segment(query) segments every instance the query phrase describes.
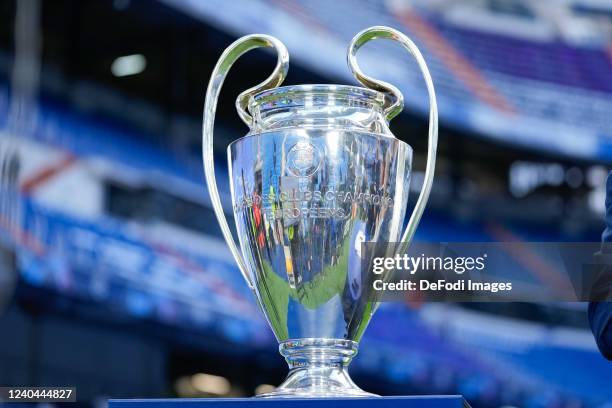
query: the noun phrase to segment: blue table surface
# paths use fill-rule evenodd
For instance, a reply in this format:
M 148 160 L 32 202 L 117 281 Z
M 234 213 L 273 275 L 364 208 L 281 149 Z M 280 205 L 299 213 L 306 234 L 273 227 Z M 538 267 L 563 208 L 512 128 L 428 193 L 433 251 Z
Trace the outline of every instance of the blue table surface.
M 318 408 L 397 408 L 464 408 L 469 406 L 461 396 L 455 395 L 448 396 L 396 396 L 365 398 L 348 398 L 280 399 L 236 398 L 190 399 L 115 399 L 109 400 L 109 408 L 142 408 L 146 405 L 156 408 L 233 408 L 248 405 L 255 406 L 259 408 L 294 408 L 298 406 L 307 405 Z

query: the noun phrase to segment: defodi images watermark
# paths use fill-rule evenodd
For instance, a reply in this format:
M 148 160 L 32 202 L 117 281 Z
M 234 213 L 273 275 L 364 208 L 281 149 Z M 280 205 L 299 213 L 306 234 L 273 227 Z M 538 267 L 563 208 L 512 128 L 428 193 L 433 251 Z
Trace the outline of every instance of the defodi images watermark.
M 478 257 L 425 256 L 423 253 L 419 256 L 400 255 L 398 254 L 393 257 L 374 257 L 372 271 L 376 275 L 382 275 L 388 270 L 400 271 L 413 275 L 419 272 L 432 272 L 436 271 L 453 272 L 458 275 L 462 275 L 466 272 L 485 270 L 487 255 L 486 253 Z M 388 282 L 382 279 L 373 280 L 373 288 L 378 291 L 384 290 L 417 291 L 486 291 L 494 293 L 512 290 L 512 281 L 494 282 L 485 282 L 468 279 L 447 280 L 443 279 L 434 280 L 428 279 L 420 279 L 416 280 L 404 279 Z
M 396 301 L 416 298 L 435 301 L 611 301 L 612 295 L 612 249 L 602 248 L 601 243 L 507 243 L 503 242 L 481 243 L 415 243 L 404 253 L 380 253 L 379 248 L 386 248 L 380 244 L 365 242 L 357 255 L 361 260 L 361 276 L 357 280 L 353 275 L 351 285 L 371 285 L 370 291 L 377 301 Z M 387 248 L 396 248 L 400 246 L 387 243 Z

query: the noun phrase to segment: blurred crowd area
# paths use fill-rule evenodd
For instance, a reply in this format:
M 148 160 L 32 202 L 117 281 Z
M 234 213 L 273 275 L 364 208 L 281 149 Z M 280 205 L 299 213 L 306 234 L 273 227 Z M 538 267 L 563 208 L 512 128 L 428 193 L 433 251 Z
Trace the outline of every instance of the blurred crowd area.
M 239 36 L 256 32 L 274 35 L 288 46 L 292 64 L 286 84 L 331 83 L 356 84 L 346 65 L 346 47 L 354 34 L 371 25 L 389 25 L 406 33 L 420 47 L 431 70 L 440 106 L 440 139 L 433 193 L 415 239 L 436 242 L 599 242 L 603 226 L 605 183 L 612 157 L 612 2 L 604 0 L 390 0 L 384 1 L 200 0 L 0 0 L 0 331 L 0 385 L 77 386 L 78 405 L 101 408 L 109 397 L 249 396 L 268 391 L 286 375 L 286 366 L 276 351 L 276 343 L 223 242 L 203 180 L 201 164 L 201 118 L 205 87 L 220 53 Z M 599 355 L 588 327 L 585 303 L 540 303 L 536 297 L 532 303 L 463 304 L 384 304 L 369 327 L 350 372 L 360 387 L 379 394 L 463 394 L 474 407 L 595 408 L 612 407 L 612 364 Z M 391 123 L 392 132 L 415 148 L 412 197 L 416 199 L 425 164 L 428 98 L 415 63 L 396 45 L 379 42 L 363 47 L 363 70 L 396 85 L 406 96 L 406 110 Z M 229 200 L 225 146 L 248 132 L 233 107 L 236 95 L 269 76 L 276 59 L 270 52 L 254 51 L 244 56 L 230 73 L 219 104 L 215 138 L 217 175 L 224 202 Z M 547 262 L 535 255 L 513 263 L 537 275 Z

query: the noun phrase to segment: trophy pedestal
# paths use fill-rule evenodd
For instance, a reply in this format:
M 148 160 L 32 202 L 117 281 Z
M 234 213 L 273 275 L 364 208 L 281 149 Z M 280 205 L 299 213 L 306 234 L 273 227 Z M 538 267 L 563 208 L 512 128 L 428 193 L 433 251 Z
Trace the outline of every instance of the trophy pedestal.
M 356 397 L 378 397 L 375 395 L 362 390 L 357 386 L 353 382 L 349 376 L 345 366 L 337 366 L 335 367 L 313 367 L 295 368 L 290 371 L 288 376 L 284 382 L 276 389 L 269 393 L 259 395 L 255 398 L 269 399 L 267 398 L 301 398 Z
M 289 373 L 285 381 L 272 392 L 258 396 L 258 398 L 308 398 L 335 397 L 339 398 L 346 397 L 376 397 L 376 395 L 361 390 L 351 379 L 348 373 L 348 366 L 352 358 L 357 352 L 357 342 L 341 339 L 321 339 L 308 338 L 284 341 L 279 344 L 279 352 L 285 357 L 290 369 Z
M 243 398 L 193 399 L 143 399 L 121 400 L 109 400 L 108 408 L 243 408 L 246 404 L 256 408 L 298 408 L 306 405 L 313 408 L 434 408 L 470 408 L 469 404 L 460 396 L 390 396 L 388 397 L 351 398 L 314 398 L 310 399 L 298 398 Z

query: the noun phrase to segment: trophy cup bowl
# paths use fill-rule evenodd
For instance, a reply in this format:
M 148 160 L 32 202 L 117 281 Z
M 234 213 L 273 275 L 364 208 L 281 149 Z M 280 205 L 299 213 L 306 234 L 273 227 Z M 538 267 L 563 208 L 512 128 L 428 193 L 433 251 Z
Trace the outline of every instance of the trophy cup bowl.
M 370 88 L 335 85 L 306 85 L 278 87 L 287 72 L 288 56 L 283 44 L 272 37 L 261 35 L 242 37 L 225 51 L 216 67 L 208 89 L 204 114 L 203 145 L 204 166 L 211 199 L 223 233 L 245 279 L 252 290 L 279 343 L 279 351 L 287 360 L 290 370 L 288 377 L 277 389 L 262 397 L 356 397 L 373 396 L 354 385 L 346 368 L 357 351 L 358 344 L 378 304 L 371 273 L 362 261 L 362 242 L 374 242 L 378 254 L 391 255 L 405 248 L 411 240 L 421 216 L 431 188 L 437 140 L 437 112 L 431 79 L 417 47 L 404 35 L 387 27 L 374 27 L 357 34 L 349 49 L 349 65 L 358 80 Z M 423 187 L 407 226 L 403 229 L 408 199 L 413 150 L 408 144 L 394 137 L 388 127 L 388 120 L 402 110 L 403 96 L 392 86 L 365 76 L 356 64 L 355 55 L 360 46 L 373 38 L 396 39 L 417 58 L 430 92 L 430 121 L 428 160 Z M 274 47 L 279 52 L 276 70 L 264 83 L 242 93 L 236 103 L 240 116 L 252 129 L 247 135 L 231 143 L 228 152 L 232 205 L 240 246 L 236 246 L 224 215 L 215 181 L 212 148 L 212 133 L 217 97 L 226 74 L 233 62 L 246 51 L 261 46 Z

